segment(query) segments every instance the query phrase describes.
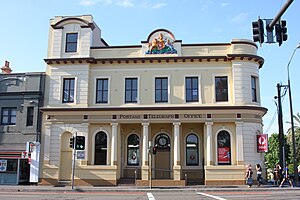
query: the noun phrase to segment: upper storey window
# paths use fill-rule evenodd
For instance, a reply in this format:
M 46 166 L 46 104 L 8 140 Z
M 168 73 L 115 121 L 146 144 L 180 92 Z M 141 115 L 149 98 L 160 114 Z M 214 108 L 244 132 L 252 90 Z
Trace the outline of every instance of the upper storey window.
M 108 103 L 108 79 L 106 78 L 104 79 L 97 79 L 97 86 L 96 99 L 96 103 Z
M 66 45 L 65 52 L 77 52 L 77 45 L 78 33 L 67 33 L 66 36 Z
M 73 103 L 74 101 L 75 82 L 75 78 L 65 78 L 63 81 L 63 103 Z
M 1 124 L 4 125 L 14 125 L 16 124 L 16 120 L 17 108 L 13 107 L 9 107 L 5 108 L 2 108 L 1 117 Z
M 164 102 L 168 102 L 168 78 L 166 77 L 163 77 L 159 78 L 155 78 L 155 102 L 158 103 Z
M 137 78 L 126 78 L 125 81 L 125 103 L 137 103 L 137 90 L 138 92 Z
M 198 102 L 198 77 L 186 77 L 186 102 Z
M 219 77 L 215 77 L 215 86 L 216 98 L 216 102 L 223 102 L 228 101 L 228 77 L 226 76 L 217 76 Z
M 257 102 L 257 83 L 256 85 L 257 78 L 253 76 L 251 76 L 251 82 L 252 96 L 252 102 Z

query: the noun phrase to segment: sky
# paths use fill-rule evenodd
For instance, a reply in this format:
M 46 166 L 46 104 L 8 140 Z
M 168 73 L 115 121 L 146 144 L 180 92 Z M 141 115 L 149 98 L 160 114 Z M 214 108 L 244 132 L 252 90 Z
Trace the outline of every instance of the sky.
M 0 17 L 1 21 L 0 36 L 0 68 L 4 65 L 5 60 L 9 61 L 13 73 L 32 72 L 43 72 L 46 68 L 45 58 L 47 53 L 49 20 L 57 16 L 68 16 L 90 14 L 102 31 L 102 37 L 110 46 L 129 45 L 140 45 L 141 41 L 145 41 L 150 33 L 159 28 L 163 28 L 172 32 L 177 40 L 182 40 L 182 44 L 205 43 L 228 43 L 235 38 L 252 40 L 252 22 L 257 21 L 258 17 L 262 19 L 273 19 L 287 2 L 287 0 L 169 0 L 5 0 L 0 0 Z M 269 110 L 263 119 L 264 133 L 271 134 L 278 131 L 277 114 L 277 109 L 274 98 L 277 94 L 277 83 L 287 84 L 287 65 L 295 48 L 300 42 L 300 0 L 295 0 L 281 18 L 287 21 L 288 39 L 279 48 L 278 43 L 270 44 L 263 43 L 258 49 L 258 55 L 264 58 L 265 62 L 260 71 L 260 81 L 261 105 Z M 300 48 L 295 53 L 290 64 L 290 75 L 294 115 L 300 111 Z M 284 132 L 290 127 L 290 115 L 288 93 L 283 98 L 283 112 Z

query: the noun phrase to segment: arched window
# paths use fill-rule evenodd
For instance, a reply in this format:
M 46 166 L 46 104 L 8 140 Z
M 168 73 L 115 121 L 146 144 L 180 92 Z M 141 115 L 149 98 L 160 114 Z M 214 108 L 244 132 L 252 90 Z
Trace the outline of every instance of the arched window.
M 221 165 L 231 165 L 231 147 L 230 134 L 226 131 L 220 131 L 217 136 L 217 146 L 218 160 L 218 164 Z
M 139 145 L 139 139 L 138 135 L 134 134 L 132 134 L 128 137 L 127 142 L 127 165 L 139 165 L 140 156 Z
M 95 160 L 94 164 L 97 165 L 106 165 L 107 163 L 107 137 L 106 133 L 101 131 L 102 132 L 97 133 L 95 137 Z
M 186 165 L 199 165 L 198 146 L 198 137 L 194 134 L 189 134 L 186 139 Z

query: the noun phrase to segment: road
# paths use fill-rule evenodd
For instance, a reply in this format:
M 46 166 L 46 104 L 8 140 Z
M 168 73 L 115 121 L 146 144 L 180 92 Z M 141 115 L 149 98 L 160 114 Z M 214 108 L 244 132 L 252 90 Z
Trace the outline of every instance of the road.
M 176 191 L 172 192 L 168 191 L 142 192 L 113 192 L 115 191 L 107 192 L 92 191 L 88 192 L 38 192 L 0 192 L 0 200 L 16 200 L 20 199 L 25 200 L 97 200 L 163 200 L 191 200 L 195 199 L 208 200 L 238 200 L 242 199 L 244 200 L 248 199 L 255 200 L 291 200 L 300 199 L 300 190 L 291 189 L 287 190 L 282 190 L 279 188 L 272 190 L 265 190 L 233 191 L 196 191 Z

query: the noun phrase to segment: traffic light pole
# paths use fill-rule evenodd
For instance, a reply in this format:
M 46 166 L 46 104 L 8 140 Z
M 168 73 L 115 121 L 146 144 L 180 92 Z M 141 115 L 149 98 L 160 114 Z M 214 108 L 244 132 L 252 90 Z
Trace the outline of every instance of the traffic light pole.
M 72 182 L 71 187 L 73 191 L 74 186 L 74 182 L 75 170 L 75 162 L 76 148 L 75 147 L 76 143 L 77 131 L 75 134 L 74 140 L 74 144 L 75 144 L 73 148 L 73 152 L 72 167 Z
M 279 161 L 280 165 L 284 170 L 284 160 L 285 155 L 284 150 L 284 139 L 283 122 L 282 108 L 281 97 L 281 87 L 283 87 L 282 85 L 278 83 L 277 86 L 277 90 L 278 96 L 277 94 L 278 104 L 278 119 L 279 137 Z
M 273 28 L 277 22 L 288 8 L 294 0 L 288 0 L 281 10 L 279 12 L 271 22 L 271 23 L 266 26 L 266 29 L 269 31 L 273 30 Z

